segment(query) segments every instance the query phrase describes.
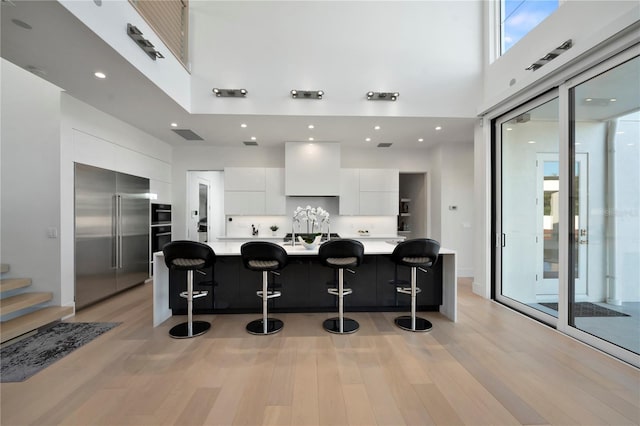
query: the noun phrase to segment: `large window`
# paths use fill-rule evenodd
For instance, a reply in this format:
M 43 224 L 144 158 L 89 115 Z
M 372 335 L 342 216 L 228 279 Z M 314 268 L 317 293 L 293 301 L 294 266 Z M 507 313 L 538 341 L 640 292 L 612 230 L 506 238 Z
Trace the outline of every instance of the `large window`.
M 558 8 L 559 0 L 501 0 L 500 17 L 501 41 L 501 49 L 500 53 L 503 54 L 530 31 Z

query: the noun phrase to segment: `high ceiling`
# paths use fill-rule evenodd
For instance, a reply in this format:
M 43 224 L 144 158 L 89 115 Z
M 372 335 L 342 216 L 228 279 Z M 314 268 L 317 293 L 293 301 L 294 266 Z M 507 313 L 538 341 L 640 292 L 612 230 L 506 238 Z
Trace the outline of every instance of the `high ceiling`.
M 2 57 L 37 74 L 67 91 L 71 95 L 176 147 L 192 145 L 239 146 L 253 136 L 260 146 L 278 146 L 287 141 L 337 141 L 346 146 L 374 147 L 381 142 L 391 142 L 393 146 L 422 148 L 444 143 L 470 143 L 473 139 L 474 114 L 481 91 L 481 1 L 357 2 L 191 1 L 191 104 L 188 112 L 161 90 L 57 1 L 14 1 L 1 3 Z M 211 94 L 212 87 L 246 87 L 250 92 L 247 99 L 219 99 Z M 323 89 L 327 93 L 323 101 L 293 100 L 287 94 L 293 89 Z M 365 94 L 367 90 L 400 91 L 398 102 L 366 102 Z M 186 141 L 170 130 L 173 122 L 200 135 L 205 141 Z M 98 80 L 92 75 L 97 68 L 107 69 L 107 80 Z M 15 24 L 15 19 L 27 23 L 31 29 Z

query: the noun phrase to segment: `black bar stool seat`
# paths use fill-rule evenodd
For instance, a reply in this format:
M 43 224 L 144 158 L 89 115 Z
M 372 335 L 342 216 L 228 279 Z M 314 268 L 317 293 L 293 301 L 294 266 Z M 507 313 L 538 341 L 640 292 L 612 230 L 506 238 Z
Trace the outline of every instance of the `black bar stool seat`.
M 346 269 L 354 274 L 355 272 L 347 268 L 359 266 L 362 263 L 364 255 L 364 245 L 359 241 L 348 239 L 329 240 L 320 246 L 318 254 L 322 264 L 335 270 L 337 287 L 327 289 L 328 293 L 338 297 L 338 317 L 329 318 L 322 323 L 325 330 L 332 333 L 341 334 L 353 333 L 358 330 L 359 326 L 358 322 L 350 318 L 344 318 L 344 306 L 343 297 L 353 293 L 352 289 L 344 287 L 344 270 Z
M 215 254 L 212 248 L 205 244 L 191 241 L 181 240 L 167 243 L 163 248 L 165 263 L 169 269 L 187 271 L 187 290 L 180 293 L 180 296 L 187 299 L 187 312 L 188 318 L 187 322 L 176 325 L 169 332 L 170 336 L 174 338 L 189 338 L 204 334 L 210 329 L 211 325 L 209 322 L 201 321 L 193 321 L 193 300 L 208 295 L 208 291 L 193 291 L 193 271 L 210 267 L 215 263 Z
M 397 265 L 411 267 L 411 277 L 410 286 L 406 287 L 407 282 L 403 280 L 397 280 L 397 273 L 395 284 L 397 293 L 408 294 L 411 298 L 411 314 L 408 316 L 398 316 L 394 321 L 398 327 L 408 331 L 428 331 L 432 329 L 432 325 L 430 321 L 416 316 L 416 311 L 417 295 L 422 291 L 417 286 L 417 270 L 427 273 L 437 261 L 440 248 L 439 242 L 431 239 L 412 239 L 401 242 L 397 245 L 391 255 L 392 261 Z
M 255 293 L 262 299 L 263 310 L 263 314 L 262 318 L 250 322 L 246 327 L 247 332 L 253 334 L 264 335 L 276 333 L 282 329 L 284 324 L 280 319 L 268 317 L 268 300 L 274 298 L 281 296 L 281 291 L 269 290 L 268 274 L 279 275 L 278 271 L 282 269 L 287 265 L 288 259 L 286 251 L 280 246 L 274 243 L 262 241 L 253 241 L 245 243 L 241 247 L 241 255 L 245 268 L 250 270 L 262 272 L 263 277 L 262 290 Z

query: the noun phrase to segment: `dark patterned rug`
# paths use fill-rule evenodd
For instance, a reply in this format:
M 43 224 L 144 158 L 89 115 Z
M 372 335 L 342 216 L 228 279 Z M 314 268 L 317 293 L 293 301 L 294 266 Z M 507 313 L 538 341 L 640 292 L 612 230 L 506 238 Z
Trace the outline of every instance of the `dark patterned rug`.
M 630 316 L 627 314 L 610 309 L 588 302 L 578 302 L 573 304 L 573 313 L 574 317 L 611 317 Z M 546 307 L 557 311 L 558 307 L 558 303 L 539 303 Z
M 1 365 L 0 370 L 0 382 L 18 382 L 23 381 L 60 359 L 118 325 L 120 323 L 70 323 L 62 322 L 32 336 L 5 347 L 0 352 Z

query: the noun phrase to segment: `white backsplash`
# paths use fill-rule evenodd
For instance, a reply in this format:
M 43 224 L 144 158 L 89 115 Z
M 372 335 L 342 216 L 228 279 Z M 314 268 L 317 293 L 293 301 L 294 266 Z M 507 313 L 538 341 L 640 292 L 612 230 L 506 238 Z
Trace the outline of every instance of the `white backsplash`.
M 270 237 L 273 235 L 270 227 L 274 225 L 280 226 L 274 235 L 278 237 L 283 237 L 288 233 L 292 233 L 292 217 L 288 216 L 227 216 L 225 221 L 226 225 L 226 237 L 245 238 L 252 238 L 252 225 L 258 229 L 258 237 Z M 343 236 L 356 236 L 359 230 L 364 230 L 368 231 L 370 236 L 393 236 L 397 235 L 396 225 L 397 221 L 396 216 L 341 216 L 336 214 L 332 214 L 330 220 L 329 231 L 333 233 L 337 233 Z M 306 229 L 296 229 L 295 232 L 306 232 Z M 317 205 L 308 204 L 313 207 L 317 207 Z M 326 226 L 322 231 L 327 232 Z

